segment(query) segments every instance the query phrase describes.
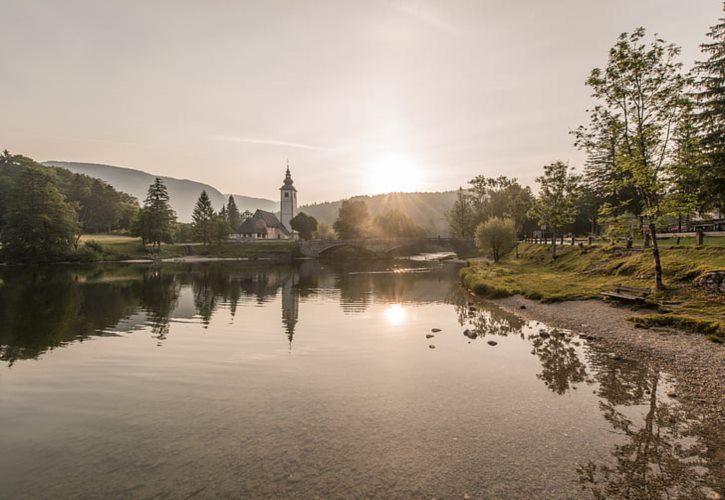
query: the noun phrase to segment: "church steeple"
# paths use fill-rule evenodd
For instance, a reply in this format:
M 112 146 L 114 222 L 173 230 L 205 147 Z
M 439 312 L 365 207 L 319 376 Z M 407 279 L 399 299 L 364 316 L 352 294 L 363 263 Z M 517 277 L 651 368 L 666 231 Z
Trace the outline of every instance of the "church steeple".
M 296 216 L 297 201 L 296 197 L 297 191 L 293 184 L 288 159 L 285 176 L 283 184 L 280 188 L 280 220 L 285 227 L 286 228 L 291 231 L 290 220 Z

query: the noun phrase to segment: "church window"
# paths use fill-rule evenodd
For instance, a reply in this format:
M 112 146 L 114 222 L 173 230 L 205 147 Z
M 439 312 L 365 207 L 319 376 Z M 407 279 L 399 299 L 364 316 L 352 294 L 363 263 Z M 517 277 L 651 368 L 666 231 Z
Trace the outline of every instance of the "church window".
M 285 192 L 285 198 L 289 198 L 289 192 Z

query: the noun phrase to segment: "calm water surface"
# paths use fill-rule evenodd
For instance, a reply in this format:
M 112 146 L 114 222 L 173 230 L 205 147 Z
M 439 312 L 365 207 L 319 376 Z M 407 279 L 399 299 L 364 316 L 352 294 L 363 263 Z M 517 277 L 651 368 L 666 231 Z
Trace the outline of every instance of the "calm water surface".
M 688 414 L 668 395 L 671 386 L 667 376 L 635 362 L 613 359 L 572 332 L 560 332 L 535 322 L 524 322 L 488 304 L 472 302 L 457 284 L 455 266 L 399 260 L 395 263 L 348 267 L 308 262 L 294 267 L 232 263 L 151 266 L 135 265 L 0 270 L 0 498 L 193 498 L 239 497 L 310 498 L 592 498 L 704 497 L 721 487 L 722 470 L 713 465 L 704 419 Z M 432 327 L 443 330 L 429 339 Z

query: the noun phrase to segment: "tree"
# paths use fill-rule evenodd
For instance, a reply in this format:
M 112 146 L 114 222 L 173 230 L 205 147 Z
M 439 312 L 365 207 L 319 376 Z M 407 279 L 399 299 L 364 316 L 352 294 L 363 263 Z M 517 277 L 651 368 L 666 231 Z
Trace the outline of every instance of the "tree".
M 213 221 L 215 214 L 210 200 L 205 190 L 202 190 L 194 208 L 192 214 L 192 228 L 194 236 L 206 246 L 212 240 L 213 232 Z
M 461 188 L 459 188 L 456 199 L 450 211 L 446 212 L 446 218 L 448 222 L 451 235 L 455 237 L 465 238 L 469 238 L 473 236 L 474 221 L 475 217 L 470 196 Z
M 290 224 L 291 228 L 299 233 L 299 237 L 304 240 L 312 239 L 313 232 L 317 230 L 318 224 L 317 220 L 313 217 L 309 216 L 303 212 L 299 212 L 295 217 L 290 220 Z
M 364 201 L 347 199 L 342 201 L 337 219 L 332 226 L 340 239 L 357 239 L 365 237 L 369 220 L 369 216 L 367 206 Z
M 31 165 L 22 167 L 6 201 L 7 210 L 4 216 L 4 224 L 0 233 L 3 257 L 12 262 L 43 262 L 56 260 L 67 256 L 74 248 L 79 229 L 76 213 L 72 205 L 67 202 L 56 185 L 53 178 L 47 170 L 39 166 Z
M 673 134 L 684 108 L 684 91 L 688 81 L 680 74 L 681 64 L 675 60 L 679 54 L 679 48 L 656 37 L 649 45 L 644 44 L 645 30 L 640 28 L 631 33 L 623 33 L 610 51 L 606 69 L 594 68 L 587 81 L 598 104 L 591 113 L 589 126 L 579 129 L 580 136 L 592 137 L 612 135 L 612 140 L 616 142 L 604 188 L 610 192 L 622 188 L 631 189 L 640 207 L 637 215 L 646 220 L 652 243 L 652 253 L 655 264 L 655 280 L 657 289 L 663 289 L 662 270 L 656 233 L 657 220 L 665 214 L 663 202 L 668 194 L 668 162 L 672 159 L 673 145 Z M 616 135 L 609 134 L 616 129 Z M 594 150 L 589 151 L 590 159 Z
M 218 244 L 224 241 L 229 236 L 231 229 L 228 221 L 228 217 L 225 206 L 218 213 L 213 215 L 210 224 L 210 232 L 211 240 Z
M 539 194 L 535 199 L 529 214 L 534 217 L 552 233 L 552 255 L 556 257 L 556 241 L 557 232 L 564 226 L 571 223 L 575 220 L 576 212 L 575 202 L 578 194 L 580 177 L 572 172 L 568 164 L 560 161 L 544 166 L 544 175 L 536 178 L 536 182 L 539 183 Z
M 459 189 L 457 197 L 452 208 L 446 215 L 451 232 L 454 236 L 463 237 L 473 237 L 477 226 L 493 217 L 506 218 L 512 219 L 518 233 L 533 228 L 528 213 L 533 197 L 529 188 L 521 186 L 517 179 L 504 176 L 493 178 L 480 175 L 469 181 L 471 187 L 467 190 Z
M 228 222 L 232 233 L 239 233 L 239 227 L 242 221 L 240 213 L 237 207 L 233 196 L 231 194 L 228 198 L 227 206 L 226 206 Z
M 143 208 L 139 212 L 134 222 L 132 230 L 135 235 L 141 236 L 144 245 L 151 244 L 153 249 L 160 250 L 160 246 L 162 242 L 172 243 L 176 220 L 176 215 L 169 203 L 169 197 L 167 189 L 160 178 L 155 178 L 155 181 L 149 187 Z
M 314 239 L 335 239 L 335 232 L 332 227 L 328 225 L 323 223 L 319 223 L 316 230 L 313 234 Z
M 384 212 L 375 217 L 373 224 L 372 231 L 384 238 L 410 238 L 422 235 L 424 233 L 424 229 L 414 224 L 410 218 L 404 213 L 397 209 L 392 209 Z
M 497 217 L 492 217 L 488 221 L 480 223 L 476 228 L 475 237 L 477 247 L 483 251 L 490 250 L 494 262 L 498 262 L 501 256 L 515 246 L 517 234 L 515 224 L 512 219 L 504 219 Z
M 707 35 L 712 41 L 701 45 L 702 52 L 707 56 L 707 60 L 696 63 L 695 70 L 698 91 L 696 96 L 699 107 L 699 112 L 697 116 L 698 127 L 702 130 L 702 146 L 709 160 L 709 168 L 703 171 L 704 176 L 702 180 L 704 208 L 716 209 L 721 212 L 725 211 L 725 87 L 723 83 L 725 79 L 725 19 L 720 18 L 717 24 L 711 28 Z

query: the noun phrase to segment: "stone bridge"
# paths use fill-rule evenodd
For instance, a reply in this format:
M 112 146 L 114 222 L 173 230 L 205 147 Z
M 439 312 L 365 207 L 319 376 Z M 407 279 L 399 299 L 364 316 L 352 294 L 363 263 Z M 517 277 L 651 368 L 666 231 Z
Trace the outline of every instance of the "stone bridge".
M 378 257 L 384 257 L 397 250 L 404 250 L 409 249 L 416 252 L 425 251 L 450 251 L 460 254 L 475 249 L 474 239 L 446 238 L 409 238 L 407 239 L 370 239 L 348 240 L 319 240 L 299 241 L 298 246 L 299 253 L 304 257 L 317 258 L 326 251 L 336 248 L 345 247 L 361 248 L 374 254 Z

